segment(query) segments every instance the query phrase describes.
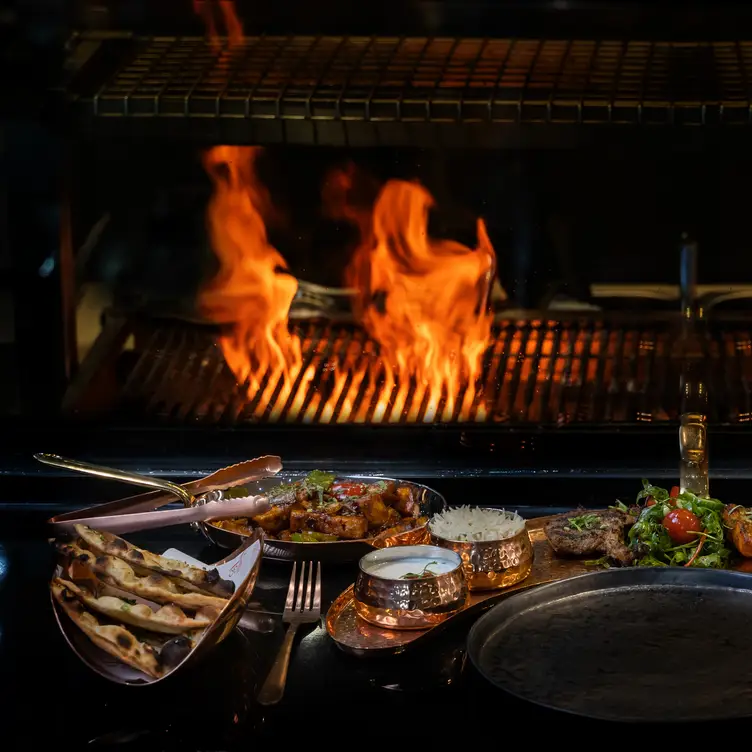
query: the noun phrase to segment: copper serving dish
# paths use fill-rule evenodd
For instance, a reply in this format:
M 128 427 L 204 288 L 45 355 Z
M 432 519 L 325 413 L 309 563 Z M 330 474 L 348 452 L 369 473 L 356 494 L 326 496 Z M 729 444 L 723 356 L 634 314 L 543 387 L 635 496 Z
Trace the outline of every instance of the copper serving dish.
M 53 609 L 58 625 L 65 639 L 76 654 L 87 666 L 104 678 L 117 683 L 132 686 L 147 686 L 163 681 L 185 667 L 196 663 L 229 635 L 239 622 L 247 606 L 258 576 L 262 555 L 262 536 L 259 532 L 244 539 L 240 547 L 229 556 L 212 566 L 219 567 L 228 564 L 231 573 L 246 570 L 245 574 L 236 585 L 234 594 L 210 626 L 205 629 L 198 642 L 182 661 L 158 678 L 151 677 L 119 661 L 95 645 L 71 620 L 51 594 Z M 62 567 L 57 566 L 55 576 L 63 575 Z
M 304 543 L 267 538 L 264 543 L 264 556 L 278 560 L 309 560 L 347 562 L 357 561 L 364 555 L 376 548 L 427 543 L 429 538 L 426 525 L 391 536 L 377 536 L 370 539 Z M 337 480 L 373 483 L 380 480 L 393 481 L 402 486 L 411 486 L 420 507 L 421 515 L 430 517 L 444 510 L 447 505 L 443 496 L 429 487 L 419 484 L 380 476 L 366 475 L 336 474 Z M 225 548 L 235 548 L 245 539 L 244 535 L 218 527 L 210 522 L 196 524 L 211 542 Z M 306 473 L 279 473 L 281 474 L 244 484 L 250 495 L 263 494 L 281 483 L 290 483 L 304 478 Z
M 461 557 L 469 589 L 473 591 L 494 590 L 510 587 L 524 580 L 531 573 L 533 561 L 533 546 L 526 526 L 517 534 L 506 539 L 490 541 L 454 541 L 438 537 L 429 527 L 430 540 L 435 545 L 454 551 Z
M 586 564 L 581 559 L 561 559 L 555 556 L 545 536 L 543 529 L 550 516 L 528 520 L 526 524 L 534 552 L 531 571 L 529 576 L 503 589 L 471 591 L 463 608 L 437 625 L 420 630 L 401 630 L 377 626 L 362 619 L 357 613 L 354 586 L 347 588 L 331 605 L 326 617 L 327 631 L 337 646 L 346 652 L 357 656 L 398 654 L 422 644 L 426 640 L 440 633 L 442 629 L 460 619 L 478 614 L 512 594 L 531 587 L 593 571 L 594 567 Z
M 437 625 L 464 607 L 468 592 L 461 556 L 441 547 L 422 545 L 410 546 L 401 546 L 373 551 L 361 559 L 354 591 L 356 612 L 359 617 L 372 624 L 390 629 L 426 629 Z M 411 557 L 426 559 L 435 559 L 452 567 L 449 571 L 424 578 L 414 579 L 396 579 L 377 574 L 372 567 L 395 560 Z

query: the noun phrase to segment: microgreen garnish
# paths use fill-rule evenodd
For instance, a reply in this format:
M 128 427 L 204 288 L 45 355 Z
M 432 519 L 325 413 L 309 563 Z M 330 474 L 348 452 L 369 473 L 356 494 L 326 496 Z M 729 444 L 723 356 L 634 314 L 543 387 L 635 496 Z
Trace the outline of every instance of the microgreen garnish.
M 420 572 L 416 573 L 409 572 L 401 576 L 401 579 L 421 579 L 430 577 L 437 576 L 436 572 L 430 570 L 429 567 L 437 565 L 439 563 L 436 561 L 432 561 L 425 565 L 425 566 Z
M 581 532 L 591 529 L 599 522 L 599 517 L 595 514 L 587 514 L 569 518 L 567 528 Z

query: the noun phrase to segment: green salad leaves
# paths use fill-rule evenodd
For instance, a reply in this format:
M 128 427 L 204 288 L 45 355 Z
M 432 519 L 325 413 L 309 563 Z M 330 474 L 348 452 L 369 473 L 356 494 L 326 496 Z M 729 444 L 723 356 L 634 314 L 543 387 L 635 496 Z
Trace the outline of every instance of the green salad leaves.
M 648 500 L 628 534 L 629 544 L 635 554 L 635 564 L 639 566 L 688 566 L 710 568 L 725 568 L 732 552 L 725 545 L 722 516 L 724 504 L 718 500 L 701 498 L 687 491 L 680 492 L 673 498 L 667 490 L 650 484 L 647 480 L 643 480 L 643 488 L 637 496 L 638 505 L 642 500 Z M 676 509 L 689 511 L 699 519 L 702 528 L 690 542 L 677 544 L 664 524 L 665 517 Z

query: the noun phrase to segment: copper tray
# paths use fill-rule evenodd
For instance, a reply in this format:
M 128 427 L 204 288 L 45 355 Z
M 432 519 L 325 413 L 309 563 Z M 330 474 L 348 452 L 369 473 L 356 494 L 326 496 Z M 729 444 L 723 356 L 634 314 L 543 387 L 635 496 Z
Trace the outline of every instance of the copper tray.
M 481 613 L 511 594 L 544 584 L 562 580 L 600 570 L 594 564 L 585 564 L 583 560 L 562 558 L 555 555 L 543 531 L 544 526 L 554 516 L 547 516 L 527 520 L 526 524 L 533 546 L 533 565 L 529 577 L 504 590 L 471 592 L 465 607 L 440 624 L 426 630 L 387 630 L 368 624 L 356 616 L 354 605 L 354 585 L 342 592 L 329 608 L 326 619 L 328 632 L 339 648 L 346 652 L 360 656 L 371 655 L 398 654 L 405 651 L 463 617 Z M 740 572 L 752 573 L 752 559 L 742 559 L 729 569 Z
M 389 630 L 370 625 L 355 614 L 353 586 L 344 591 L 329 608 L 326 619 L 327 631 L 339 648 L 346 652 L 360 656 L 371 655 L 397 654 L 403 652 L 438 632 L 447 625 L 472 614 L 477 614 L 494 605 L 510 594 L 539 585 L 594 571 L 596 567 L 584 564 L 582 560 L 557 558 L 543 533 L 543 526 L 552 517 L 541 517 L 526 521 L 526 525 L 533 545 L 533 567 L 527 578 L 504 590 L 471 592 L 465 607 L 440 624 L 425 630 Z

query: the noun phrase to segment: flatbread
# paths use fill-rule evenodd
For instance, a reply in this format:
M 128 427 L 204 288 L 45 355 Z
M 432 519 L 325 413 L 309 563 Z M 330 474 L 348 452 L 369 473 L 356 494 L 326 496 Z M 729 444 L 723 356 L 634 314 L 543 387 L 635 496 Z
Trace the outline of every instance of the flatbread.
M 180 634 L 188 631 L 206 628 L 213 621 L 202 613 L 197 613 L 194 618 L 189 617 L 177 606 L 173 604 L 165 605 L 155 611 L 144 603 L 130 602 L 122 598 L 110 595 L 101 595 L 86 586 L 82 587 L 74 583 L 57 577 L 56 582 L 75 594 L 89 608 L 110 618 L 143 629 L 155 632 L 171 634 Z
M 136 569 L 160 574 L 185 583 L 185 588 L 211 594 L 224 598 L 230 598 L 234 592 L 235 587 L 234 582 L 220 578 L 217 568 L 206 570 L 198 568 L 177 560 L 167 558 L 136 547 L 119 537 L 107 532 L 97 531 L 83 525 L 75 525 L 76 531 L 83 541 L 86 547 L 97 553 L 116 557 L 127 562 Z
M 228 600 L 216 596 L 193 592 L 182 592 L 177 584 L 168 578 L 158 574 L 151 574 L 144 577 L 137 576 L 132 567 L 121 559 L 110 556 L 98 556 L 81 548 L 77 544 L 59 543 L 56 548 L 70 560 L 67 567 L 68 578 L 74 581 L 90 579 L 92 572 L 108 584 L 148 600 L 163 604 L 173 603 L 181 608 L 194 609 L 210 608 L 220 612 L 227 604 Z
M 141 642 L 127 629 L 118 625 L 102 624 L 94 615 L 87 611 L 79 599 L 57 579 L 51 586 L 53 596 L 70 618 L 96 646 L 123 662 L 153 678 L 161 678 L 162 668 L 159 653 L 154 647 Z

